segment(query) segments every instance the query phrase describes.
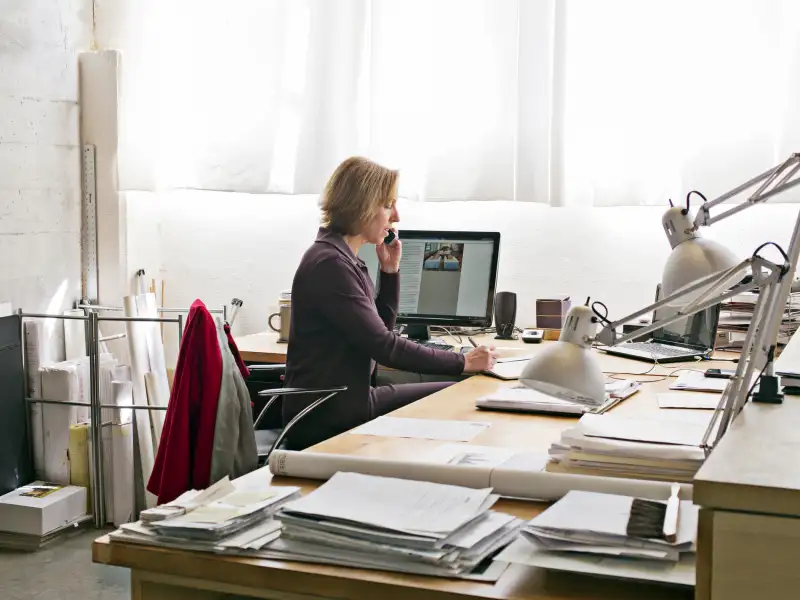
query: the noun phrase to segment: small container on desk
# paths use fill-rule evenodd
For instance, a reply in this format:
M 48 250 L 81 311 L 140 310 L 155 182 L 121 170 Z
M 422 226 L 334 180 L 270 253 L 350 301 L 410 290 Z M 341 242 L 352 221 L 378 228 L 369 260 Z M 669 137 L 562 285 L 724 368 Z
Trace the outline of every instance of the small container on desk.
M 536 325 L 538 329 L 551 330 L 555 330 L 559 332 L 563 327 L 565 317 L 571 306 L 571 301 L 569 296 L 553 296 L 555 297 L 536 300 Z M 546 334 L 544 339 L 551 339 Z

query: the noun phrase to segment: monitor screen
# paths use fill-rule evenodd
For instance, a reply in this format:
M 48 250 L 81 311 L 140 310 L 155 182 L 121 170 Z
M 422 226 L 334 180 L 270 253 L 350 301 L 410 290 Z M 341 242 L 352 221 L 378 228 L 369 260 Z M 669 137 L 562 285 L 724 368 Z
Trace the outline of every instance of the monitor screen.
M 686 345 L 696 348 L 709 349 L 714 347 L 718 325 L 720 309 L 720 304 L 711 307 L 656 330 L 652 332 L 652 338 L 659 342 L 668 342 Z M 654 311 L 653 318 L 654 322 L 659 318 L 663 318 L 670 314 L 674 314 L 675 310 L 663 309 L 659 311 Z M 659 285 L 656 292 L 656 301 L 661 300 L 661 286 Z
M 496 232 L 457 232 L 400 230 L 399 235 L 403 245 L 400 267 L 400 291 L 398 323 L 409 323 L 472 326 L 491 326 L 499 252 L 500 235 Z M 374 245 L 365 245 L 358 254 L 367 265 L 373 282 L 377 281 L 378 263 Z

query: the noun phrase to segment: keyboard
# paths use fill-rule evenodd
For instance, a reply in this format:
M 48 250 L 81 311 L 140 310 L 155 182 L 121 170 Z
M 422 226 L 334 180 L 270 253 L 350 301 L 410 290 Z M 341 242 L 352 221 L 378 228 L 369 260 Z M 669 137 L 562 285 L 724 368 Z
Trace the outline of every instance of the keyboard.
M 432 340 L 425 341 L 417 341 L 415 342 L 423 346 L 440 350 L 449 351 L 454 350 L 454 346 L 440 342 Z
M 623 345 L 626 348 L 633 349 L 659 356 L 680 356 L 693 353 L 690 350 L 657 343 L 647 342 L 635 342 Z

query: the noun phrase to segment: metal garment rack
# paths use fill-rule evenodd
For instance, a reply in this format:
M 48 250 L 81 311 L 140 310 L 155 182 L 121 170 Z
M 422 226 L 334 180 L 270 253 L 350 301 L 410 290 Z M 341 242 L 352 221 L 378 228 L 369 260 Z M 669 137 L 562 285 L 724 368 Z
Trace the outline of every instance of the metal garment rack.
M 158 308 L 159 313 L 178 313 L 178 317 L 129 317 L 99 316 L 98 312 L 109 311 L 123 311 L 121 307 L 109 307 L 82 303 L 75 306 L 84 310 L 84 315 L 66 315 L 60 314 L 26 313 L 19 309 L 22 359 L 24 376 L 23 386 L 26 404 L 52 404 L 64 406 L 77 406 L 88 407 L 90 413 L 89 432 L 93 447 L 90 465 L 90 474 L 92 485 L 92 516 L 95 527 L 100 528 L 106 526 L 105 488 L 103 454 L 102 427 L 110 424 L 101 422 L 103 409 L 122 409 L 156 411 L 167 411 L 167 406 L 152 406 L 101 404 L 99 395 L 100 383 L 99 359 L 101 342 L 124 337 L 127 334 L 117 334 L 101 339 L 99 335 L 99 321 L 120 322 L 143 322 L 174 323 L 178 324 L 178 342 L 180 347 L 182 338 L 184 314 L 187 310 L 180 309 Z M 44 319 L 80 320 L 85 322 L 85 338 L 89 364 L 90 394 L 90 403 L 33 398 L 29 397 L 27 366 L 27 348 L 24 326 L 25 319 Z M 220 309 L 214 309 L 209 312 L 223 315 L 223 319 L 227 319 L 227 305 Z M 33 439 L 31 435 L 30 442 L 31 457 L 33 455 Z M 31 415 L 28 411 L 28 423 Z

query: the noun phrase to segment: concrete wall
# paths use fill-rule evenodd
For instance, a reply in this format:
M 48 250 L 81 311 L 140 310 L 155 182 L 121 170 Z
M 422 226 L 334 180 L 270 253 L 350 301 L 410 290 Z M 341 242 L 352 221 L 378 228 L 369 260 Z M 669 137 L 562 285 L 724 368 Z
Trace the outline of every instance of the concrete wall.
M 80 156 L 77 52 L 88 48 L 91 42 L 92 14 L 91 0 L 0 0 L 0 188 L 0 301 L 7 300 L 29 312 L 65 309 L 80 296 Z
M 267 316 L 276 309 L 278 293 L 290 287 L 295 267 L 313 238 L 319 223 L 316 196 L 284 196 L 187 191 L 168 193 L 127 193 L 129 276 L 137 267 L 159 274 L 166 280 L 166 305 L 187 307 L 196 297 L 215 306 L 239 296 L 245 303 L 234 327 L 235 334 L 267 330 Z M 581 303 L 588 295 L 607 304 L 612 317 L 621 317 L 652 302 L 661 269 L 670 251 L 661 223 L 662 207 L 634 207 L 586 209 L 551 208 L 531 203 L 493 202 L 425 203 L 400 202 L 401 228 L 416 229 L 496 230 L 502 233 L 498 288 L 518 293 L 518 325 L 534 324 L 536 298 L 565 292 Z M 744 256 L 769 239 L 787 246 L 800 207 L 796 203 L 756 206 L 703 232 Z

